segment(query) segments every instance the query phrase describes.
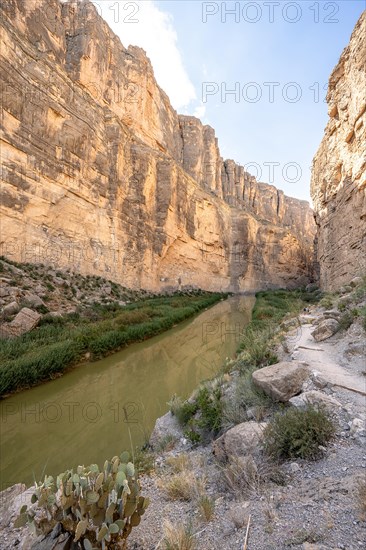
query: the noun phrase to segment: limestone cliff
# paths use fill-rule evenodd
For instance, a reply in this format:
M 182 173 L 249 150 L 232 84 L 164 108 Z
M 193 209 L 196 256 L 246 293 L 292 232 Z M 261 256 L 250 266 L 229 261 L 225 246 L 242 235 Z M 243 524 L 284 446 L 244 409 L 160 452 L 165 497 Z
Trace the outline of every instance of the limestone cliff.
M 317 253 L 320 269 L 320 285 L 327 290 L 333 290 L 350 281 L 353 277 L 366 272 L 366 12 L 363 12 L 352 34 L 349 45 L 344 50 L 337 65 L 330 76 L 327 100 L 329 107 L 329 119 L 322 142 L 313 162 L 311 190 L 318 229 L 317 242 Z
M 314 224 L 308 203 L 289 198 L 272 186 L 260 183 L 233 162 L 221 158 L 214 130 L 193 117 L 179 116 L 155 80 L 151 64 L 143 51 L 136 47 L 125 48 L 89 2 L 61 2 L 57 0 L 9 0 L 1 6 L 2 44 L 0 64 L 3 114 L 2 119 L 1 249 L 3 254 L 16 260 L 47 263 L 81 272 L 106 276 L 129 287 L 157 290 L 191 285 L 209 290 L 243 290 L 304 284 L 312 277 Z

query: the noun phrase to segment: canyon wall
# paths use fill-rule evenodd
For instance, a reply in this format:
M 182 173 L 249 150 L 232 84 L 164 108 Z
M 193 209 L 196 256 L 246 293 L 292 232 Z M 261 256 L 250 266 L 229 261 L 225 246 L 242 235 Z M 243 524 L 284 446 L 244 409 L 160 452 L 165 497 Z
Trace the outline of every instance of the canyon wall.
M 318 230 L 317 235 L 317 254 L 320 270 L 320 285 L 326 290 L 335 290 L 356 276 L 366 273 L 366 12 L 363 12 L 352 34 L 349 45 L 344 50 L 337 65 L 330 76 L 327 96 L 329 119 L 322 142 L 313 162 L 311 190 Z
M 167 96 L 156 83 L 151 64 L 142 49 L 135 47 L 125 48 L 90 3 L 61 2 L 57 0 L 9 0 L 0 7 L 3 42 L 0 63 L 2 93 L 1 180 L 1 253 L 14 260 L 45 263 L 89 274 L 99 274 L 132 288 L 143 288 L 155 291 L 193 286 L 209 290 L 236 291 L 273 287 L 292 287 L 305 284 L 313 277 L 313 240 L 315 228 L 309 203 L 287 197 L 273 186 L 258 182 L 233 161 L 222 159 L 213 129 L 193 117 L 179 116 L 172 107 Z

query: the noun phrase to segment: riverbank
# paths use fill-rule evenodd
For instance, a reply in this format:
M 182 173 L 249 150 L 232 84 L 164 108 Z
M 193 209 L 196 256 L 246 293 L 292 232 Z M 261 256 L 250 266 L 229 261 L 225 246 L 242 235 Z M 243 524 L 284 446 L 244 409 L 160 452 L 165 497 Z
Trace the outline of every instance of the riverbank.
M 131 534 L 131 548 L 147 549 L 153 547 L 197 550 L 242 549 L 246 541 L 250 550 L 266 550 L 296 548 L 300 550 L 359 549 L 366 542 L 365 423 L 366 380 L 365 376 L 366 284 L 360 278 L 352 284 L 333 294 L 313 295 L 297 313 L 277 319 L 277 329 L 267 341 L 267 357 L 259 368 L 254 366 L 255 359 L 264 358 L 264 346 L 253 345 L 227 366 L 221 380 L 207 384 L 216 390 L 221 383 L 223 402 L 220 413 L 221 431 L 201 444 L 191 444 L 179 416 L 168 415 L 158 421 L 152 440 L 158 455 L 154 475 L 143 476 L 143 488 L 152 501 L 143 529 Z M 259 317 L 267 316 L 266 309 L 273 296 L 260 294 L 253 315 L 253 323 L 247 327 L 247 335 L 252 336 Z M 328 421 L 335 431 L 321 442 L 313 437 L 312 433 L 319 435 Z M 284 454 L 280 457 L 266 453 L 269 442 Z M 201 418 L 205 419 L 205 412 L 194 413 L 195 423 L 202 430 Z M 154 510 L 159 510 L 164 520 L 157 519 Z M 187 403 L 194 404 L 197 398 L 194 394 Z M 280 432 L 273 430 L 281 419 Z M 262 335 L 266 334 L 268 326 L 262 325 Z M 305 424 L 300 422 L 310 411 Z M 318 415 L 321 422 L 315 430 Z M 286 432 L 291 436 L 286 444 Z M 316 443 L 311 451 L 310 442 Z
M 359 281 L 340 292 L 321 296 L 316 292 L 308 292 L 309 300 L 304 302 L 294 293 L 289 301 L 285 293 L 259 293 L 252 322 L 244 332 L 251 347 L 244 347 L 235 360 L 227 362 L 220 376 L 200 386 L 209 388 L 209 398 L 194 396 L 180 405 L 200 405 L 184 425 L 178 421 L 179 414 L 168 413 L 158 421 L 152 437 L 153 451 L 135 459 L 141 472 L 142 493 L 152 501 L 138 528 L 133 530 L 129 538 L 129 548 L 149 549 L 153 547 L 196 550 L 242 549 L 246 539 L 251 550 L 266 550 L 296 548 L 300 550 L 324 550 L 329 548 L 355 550 L 363 546 L 366 532 L 365 483 L 365 407 L 364 368 L 366 301 L 366 284 Z M 284 456 L 268 453 L 268 439 L 279 420 L 289 422 L 270 443 Z M 193 443 L 185 433 L 193 418 L 195 431 L 202 436 L 201 441 Z M 25 532 L 6 531 L 8 549 L 17 536 L 25 542 Z M 221 427 L 215 433 L 206 421 L 221 418 Z M 289 439 L 298 443 L 288 448 L 283 435 L 287 431 L 298 436 Z M 285 312 L 284 300 L 293 305 L 292 312 Z M 254 343 L 253 336 L 260 336 L 267 345 Z M 312 431 L 312 423 L 321 419 L 318 430 Z M 216 395 L 220 387 L 221 399 L 210 399 Z M 330 362 L 333 370 L 326 370 Z
M 155 296 L 142 292 L 133 292 L 102 278 L 84 277 L 67 272 L 55 272 L 50 268 L 28 264 L 14 264 L 2 259 L 0 263 L 3 301 L 2 317 L 1 316 L 3 334 L 15 327 L 23 327 L 15 319 L 25 311 L 33 313 L 37 321 L 36 326 L 22 334 L 0 339 L 0 396 L 4 396 L 54 378 L 84 361 L 94 361 L 117 351 L 135 342 L 140 342 L 165 331 L 225 298 L 227 294 L 211 293 L 194 290 L 188 290 L 168 296 Z

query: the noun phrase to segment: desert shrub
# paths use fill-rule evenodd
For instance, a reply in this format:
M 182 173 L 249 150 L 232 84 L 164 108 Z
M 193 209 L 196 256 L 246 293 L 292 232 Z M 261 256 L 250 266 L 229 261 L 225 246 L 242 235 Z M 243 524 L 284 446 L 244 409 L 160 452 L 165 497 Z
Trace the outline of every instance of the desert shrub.
M 198 407 L 195 402 L 185 401 L 180 401 L 176 396 L 174 404 L 172 409 L 171 407 L 171 412 L 175 415 L 178 421 L 181 426 L 186 426 L 192 417 L 197 413 Z
M 32 498 L 32 505 L 28 508 L 26 504 L 21 508 L 19 517 L 14 524 L 18 527 L 30 523 L 38 534 L 48 534 L 57 523 L 61 523 L 63 530 L 71 535 L 75 542 L 82 542 L 84 550 L 90 550 L 94 548 L 114 548 L 125 544 L 127 539 L 133 528 L 139 525 L 141 518 L 149 504 L 149 500 L 140 495 L 140 487 L 133 463 L 129 462 L 129 454 L 125 452 L 118 457 L 113 457 L 111 461 L 106 461 L 101 470 L 95 463 L 87 467 L 79 466 L 76 472 L 69 470 L 57 476 L 56 484 L 52 476 L 45 476 L 44 481 L 36 485 L 35 492 Z M 45 513 L 41 515 L 38 513 L 41 509 Z
M 202 437 L 200 433 L 198 432 L 192 427 L 191 429 L 188 429 L 184 431 L 184 435 L 193 445 L 197 445 L 198 444 L 202 441 Z
M 220 431 L 222 423 L 222 411 L 223 407 L 222 398 L 222 387 L 220 383 L 214 383 L 213 384 L 204 386 L 199 389 L 196 399 L 196 403 L 200 412 L 200 418 L 198 422 L 199 427 L 210 432 L 215 435 Z
M 326 309 L 330 309 L 333 307 L 334 303 L 334 299 L 332 295 L 328 294 L 325 294 L 321 300 L 320 299 L 319 305 L 325 308 Z
M 264 449 L 269 455 L 278 460 L 295 459 L 300 458 L 314 460 L 322 456 L 318 446 L 325 446 L 334 434 L 335 428 L 332 422 L 323 410 L 318 410 L 310 406 L 304 409 L 291 408 L 283 412 L 276 413 L 264 431 Z
M 338 321 L 339 323 L 339 330 L 346 330 L 351 326 L 353 322 L 355 317 L 353 312 L 351 311 L 345 311 L 341 316 Z

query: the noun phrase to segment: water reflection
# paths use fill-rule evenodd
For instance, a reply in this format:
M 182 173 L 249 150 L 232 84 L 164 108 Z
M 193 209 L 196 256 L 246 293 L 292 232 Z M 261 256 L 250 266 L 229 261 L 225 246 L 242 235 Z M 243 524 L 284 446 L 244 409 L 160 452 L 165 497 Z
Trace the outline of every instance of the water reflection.
M 2 488 L 17 482 L 32 483 L 34 474 L 38 480 L 44 468 L 50 474 L 56 474 L 67 468 L 83 463 L 102 463 L 108 457 L 130 448 L 130 440 L 135 446 L 144 442 L 153 428 L 156 419 L 168 410 L 167 402 L 175 392 L 187 398 L 199 382 L 214 375 L 227 357 L 233 356 L 240 340 L 240 334 L 250 319 L 255 297 L 237 296 L 220 303 L 196 317 L 165 333 L 143 343 L 133 345 L 125 350 L 100 361 L 81 366 L 61 378 L 6 399 L 1 404 L 1 430 L 0 451 Z

